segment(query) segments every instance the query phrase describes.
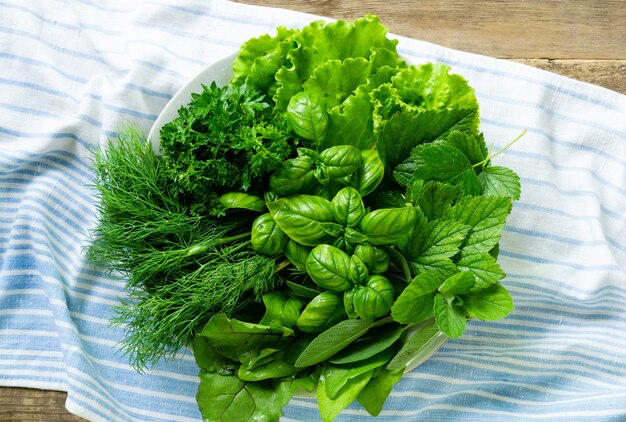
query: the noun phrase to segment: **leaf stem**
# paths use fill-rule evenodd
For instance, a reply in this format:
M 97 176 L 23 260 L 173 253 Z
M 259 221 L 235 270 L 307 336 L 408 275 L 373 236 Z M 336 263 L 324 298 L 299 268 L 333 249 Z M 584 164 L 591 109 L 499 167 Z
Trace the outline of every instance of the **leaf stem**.
M 291 265 L 291 262 L 287 260 L 285 260 L 283 261 L 277 265 L 274 271 L 274 274 L 276 274 Z
M 488 162 L 506 150 L 516 142 L 523 136 L 527 133 L 527 129 L 524 129 L 516 138 L 511 141 L 503 148 L 493 155 L 492 156 L 490 152 L 489 156 L 482 161 L 473 165 L 472 164 L 472 168 L 479 167 L 477 166 L 481 166 L 484 168 Z
M 217 241 L 217 245 L 222 245 L 240 240 L 242 240 L 250 237 L 251 235 L 251 230 L 240 234 L 222 238 Z

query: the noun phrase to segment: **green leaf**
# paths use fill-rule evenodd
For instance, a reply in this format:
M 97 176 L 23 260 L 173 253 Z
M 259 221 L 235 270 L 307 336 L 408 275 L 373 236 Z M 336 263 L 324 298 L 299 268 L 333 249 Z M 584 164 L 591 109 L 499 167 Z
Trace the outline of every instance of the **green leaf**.
M 519 200 L 521 191 L 519 176 L 512 170 L 505 167 L 493 166 L 489 166 L 482 171 L 478 176 L 479 181 L 483 191 L 483 194 L 489 196 L 502 196 L 511 198 L 513 200 Z
M 350 145 L 362 150 L 372 149 L 375 144 L 373 133 L 373 124 L 372 117 L 373 107 L 368 92 L 359 90 L 344 101 L 341 106 L 335 107 L 329 110 L 329 126 L 325 142 L 322 146 L 323 148 L 340 145 Z
M 369 278 L 369 272 L 366 266 L 360 258 L 356 255 L 352 255 L 350 259 L 350 279 L 354 285 L 358 284 L 361 285 L 365 284 Z
M 440 294 L 437 294 L 434 299 L 434 314 L 437 325 L 442 332 L 451 338 L 460 338 L 465 331 L 466 327 L 466 320 L 464 315 L 460 308 L 452 303 L 451 299 L 447 298 Z
M 389 312 L 393 303 L 393 298 L 394 294 L 393 287 L 389 281 L 382 275 L 372 275 L 365 286 L 356 285 L 353 299 L 353 303 L 355 312 L 360 318 L 372 320 L 383 316 Z
M 325 289 L 340 292 L 350 289 L 353 285 L 350 276 L 350 255 L 343 251 L 331 245 L 324 244 L 319 245 L 312 249 L 307 258 L 306 265 L 307 272 L 311 278 L 316 284 Z
M 514 307 L 512 299 L 506 289 L 501 284 L 494 284 L 488 288 L 475 292 L 471 293 L 463 297 L 463 308 L 468 315 L 483 320 L 495 320 L 503 318 L 513 311 Z
M 441 333 L 435 320 L 421 327 L 407 338 L 403 346 L 400 350 L 389 363 L 386 368 L 391 371 L 405 370 L 406 366 L 410 363 L 423 358 L 427 358 L 441 343 Z
M 276 194 L 284 196 L 308 192 L 314 186 L 315 178 L 312 161 L 309 159 L 299 157 L 287 160 L 269 177 L 269 183 L 270 187 Z
M 277 321 L 286 327 L 293 328 L 300 315 L 300 310 L 304 304 L 299 299 L 288 297 L 277 291 L 273 291 L 263 295 L 262 299 L 266 309 L 265 313 L 259 324 L 268 325 L 273 321 Z
M 361 165 L 361 154 L 358 148 L 348 145 L 340 145 L 327 148 L 320 153 L 321 163 L 316 174 L 319 181 L 324 184 L 329 181 L 336 180 L 349 176 L 357 171 Z
M 324 291 L 310 301 L 300 315 L 296 323 L 297 328 L 301 331 L 307 333 L 318 333 L 326 329 L 346 317 L 345 316 L 342 297 L 334 292 L 328 291 Z
M 306 367 L 314 365 L 327 359 L 334 355 L 365 334 L 373 324 L 371 321 L 367 321 L 356 319 L 348 319 L 340 322 L 322 333 L 314 339 L 298 358 L 295 364 L 296 367 Z
M 221 366 L 222 357 L 216 350 L 212 348 L 210 344 L 206 338 L 199 335 L 194 336 L 192 347 L 195 360 L 198 367 L 208 370 L 211 372 L 218 370 Z
M 341 365 L 360 361 L 368 358 L 378 353 L 391 347 L 402 335 L 404 331 L 400 325 L 386 325 L 372 329 L 365 335 L 357 340 L 340 352 L 329 359 L 330 363 Z
M 407 206 L 400 208 L 377 209 L 366 214 L 361 221 L 359 227 L 361 232 L 367 236 L 370 243 L 374 245 L 380 245 L 393 243 L 406 237 L 414 223 L 417 216 L 417 212 L 413 206 L 407 204 Z
M 438 289 L 441 294 L 445 296 L 454 296 L 463 295 L 469 293 L 476 284 L 476 280 L 472 272 L 468 271 L 464 271 L 454 275 L 448 278 Z
M 335 219 L 338 223 L 346 227 L 355 227 L 365 215 L 365 208 L 361 196 L 357 190 L 351 187 L 346 187 L 339 191 L 332 201 L 332 207 Z
M 304 195 L 294 195 L 266 204 L 275 222 L 290 238 L 299 243 L 306 246 L 313 246 L 331 241 L 333 237 L 322 230 L 321 224 L 325 222 L 334 222 L 334 217 L 330 201 L 324 199 L 316 196 Z
M 450 108 L 439 110 L 423 110 L 393 114 L 386 122 L 385 120 L 379 131 L 376 147 L 387 169 L 392 169 L 409 158 L 411 151 L 418 145 L 436 140 L 452 130 L 467 130 L 471 125 L 476 115 L 475 110 L 469 109 Z
M 476 278 L 476 285 L 473 290 L 481 289 L 497 282 L 505 277 L 505 274 L 497 262 L 495 258 L 488 253 L 478 253 L 480 254 L 464 255 L 456 262 L 457 268 L 461 271 L 470 271 Z
M 227 357 L 231 359 L 238 360 L 239 355 L 247 351 L 257 348 L 262 348 L 275 347 L 286 341 L 285 337 L 293 334 L 293 331 L 285 327 L 278 328 L 274 326 L 250 323 L 228 318 L 225 314 L 221 313 L 213 316 L 201 331 L 200 335 L 206 338 L 210 346 L 214 348 Z
M 370 415 L 375 416 L 379 415 L 387 398 L 391 392 L 394 386 L 401 378 L 404 372 L 402 369 L 397 370 L 393 372 L 385 369 L 370 380 L 357 397 L 358 402 L 365 408 Z
M 470 226 L 471 228 L 461 250 L 463 256 L 489 252 L 498 242 L 505 224 L 506 218 L 510 212 L 512 207 L 511 199 L 507 197 L 495 196 L 483 196 L 472 198 L 464 198 L 446 212 L 444 218 L 449 219 L 453 219 L 463 224 Z
M 328 116 L 323 104 L 322 99 L 311 93 L 303 92 L 299 92 L 291 98 L 287 108 L 287 119 L 295 133 L 305 139 L 312 141 L 317 145 L 321 144 L 325 138 L 328 127 Z
M 322 375 L 319 380 L 317 390 L 317 399 L 321 417 L 323 422 L 331 422 L 347 407 L 355 400 L 371 378 L 374 371 L 373 369 L 351 379 L 343 389 L 339 393 L 335 399 L 330 399 L 326 393 L 326 378 Z
M 419 198 L 413 204 L 419 206 L 422 211 L 429 221 L 441 218 L 446 210 L 449 208 L 460 194 L 459 187 L 452 185 L 433 181 L 429 181 L 423 185 Z
M 445 141 L 459 150 L 466 156 L 469 162 L 473 165 L 484 162 L 488 155 L 488 151 L 482 134 L 476 135 L 455 130 L 449 133 L 446 137 Z
M 432 143 L 419 146 L 413 150 L 409 159 L 415 164 L 414 171 L 412 177 L 425 180 L 434 180 L 458 186 L 461 191 L 463 196 L 477 196 L 481 194 L 480 185 L 476 174 L 471 164 L 463 153 L 453 146 L 443 143 Z
M 241 380 L 235 375 L 229 375 L 208 372 L 202 368 L 199 375 L 200 381 L 196 398 L 204 421 L 221 421 L 226 422 L 235 420 L 248 421 L 254 421 L 261 420 L 269 422 L 277 422 L 282 414 L 282 407 L 288 403 L 295 390 L 295 385 L 291 382 L 272 381 L 250 382 Z
M 251 245 L 254 250 L 263 254 L 270 255 L 275 255 L 281 253 L 285 245 L 289 239 L 285 233 L 280 229 L 273 219 L 270 213 L 265 213 L 256 218 L 252 224 Z
M 258 212 L 262 212 L 266 211 L 265 202 L 262 197 L 241 192 L 229 192 L 219 196 L 219 200 L 225 209 L 245 209 Z
M 384 175 L 385 167 L 380 159 L 377 150 L 361 150 L 361 165 L 355 174 L 343 179 L 342 182 L 357 189 L 361 196 L 365 196 L 373 192 L 383 179 Z
M 325 379 L 326 396 L 331 399 L 336 399 L 342 389 L 353 379 L 364 373 L 380 367 L 388 363 L 391 358 L 394 354 L 395 350 L 391 348 L 379 352 L 366 359 L 343 365 L 325 364 L 322 375 Z
M 274 359 L 267 363 L 250 368 L 245 365 L 241 365 L 237 374 L 238 378 L 244 381 L 258 381 L 281 378 L 291 376 L 297 372 L 296 368 L 291 364 L 286 362 L 281 359 Z
M 426 319 L 431 316 L 433 312 L 434 298 L 436 291 L 445 279 L 439 273 L 432 271 L 422 273 L 415 277 L 399 296 L 391 309 L 391 314 L 394 320 L 403 324 L 416 324 Z
M 311 248 L 300 244 L 291 239 L 289 239 L 284 249 L 284 253 L 286 257 L 298 270 L 302 272 L 306 272 L 306 260 L 310 252 Z

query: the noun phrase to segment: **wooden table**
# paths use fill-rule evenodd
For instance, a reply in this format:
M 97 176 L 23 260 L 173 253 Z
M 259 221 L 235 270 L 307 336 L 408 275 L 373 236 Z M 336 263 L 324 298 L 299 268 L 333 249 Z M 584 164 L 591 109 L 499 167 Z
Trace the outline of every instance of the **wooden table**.
M 626 0 L 569 0 L 527 0 L 522 2 L 515 0 L 486 1 L 476 0 L 281 0 L 244 0 L 243 3 L 282 7 L 350 21 L 367 13 L 377 14 L 392 33 L 426 41 L 457 49 L 516 61 L 605 87 L 626 94 Z M 64 407 L 66 393 L 14 388 L 0 388 L 0 421 L 78 421 L 83 420 L 68 413 Z

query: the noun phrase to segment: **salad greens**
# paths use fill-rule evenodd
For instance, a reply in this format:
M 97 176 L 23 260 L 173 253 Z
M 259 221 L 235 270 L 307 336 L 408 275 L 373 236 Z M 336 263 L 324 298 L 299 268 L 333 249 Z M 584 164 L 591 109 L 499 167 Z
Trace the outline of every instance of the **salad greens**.
M 506 276 L 497 260 L 501 232 L 521 188 L 514 170 L 490 164 L 493 158 L 479 129 L 479 104 L 468 82 L 444 64 L 409 65 L 397 54 L 396 45 L 376 16 L 368 15 L 353 22 L 314 22 L 299 30 L 279 27 L 275 35 L 266 35 L 244 42 L 233 64 L 234 75 L 228 87 L 205 86 L 160 133 L 160 157 L 135 133 L 95 155 L 96 187 L 101 200 L 100 219 L 89 254 L 93 261 L 127 277 L 130 297 L 119 306 L 117 321 L 128 325 L 124 348 L 138 368 L 144 367 L 186 345 L 192 348 L 201 373 L 197 400 L 205 421 L 278 420 L 281 410 L 298 391 L 315 391 L 323 421 L 331 421 L 356 399 L 371 415 L 379 415 L 389 394 L 410 362 L 428 357 L 441 337 L 460 338 L 471 319 L 492 320 L 503 318 L 513 310 L 512 298 L 499 282 Z

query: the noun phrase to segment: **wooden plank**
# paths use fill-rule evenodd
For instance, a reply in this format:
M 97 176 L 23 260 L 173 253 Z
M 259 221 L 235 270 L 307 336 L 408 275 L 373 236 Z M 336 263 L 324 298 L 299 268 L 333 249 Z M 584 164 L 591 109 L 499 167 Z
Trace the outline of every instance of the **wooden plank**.
M 5 387 L 0 389 L 0 420 L 4 421 L 27 422 L 46 422 L 50 421 L 73 422 L 80 422 L 85 420 L 77 416 L 70 414 L 64 407 L 66 396 L 66 392 L 51 391 L 21 388 L 15 388 Z
M 587 82 L 613 90 L 626 95 L 626 60 L 559 60 L 537 59 L 516 59 L 516 61 L 582 81 Z
M 434 0 L 345 0 L 323 1 L 299 0 L 238 0 L 242 3 L 279 7 L 341 19 L 351 20 L 368 13 L 377 14 L 392 33 L 426 41 L 461 50 L 503 58 L 598 59 L 626 59 L 626 0 L 607 0 L 602 2 L 591 0 L 570 1 L 566 0 L 530 0 L 473 1 L 453 0 L 448 1 Z

